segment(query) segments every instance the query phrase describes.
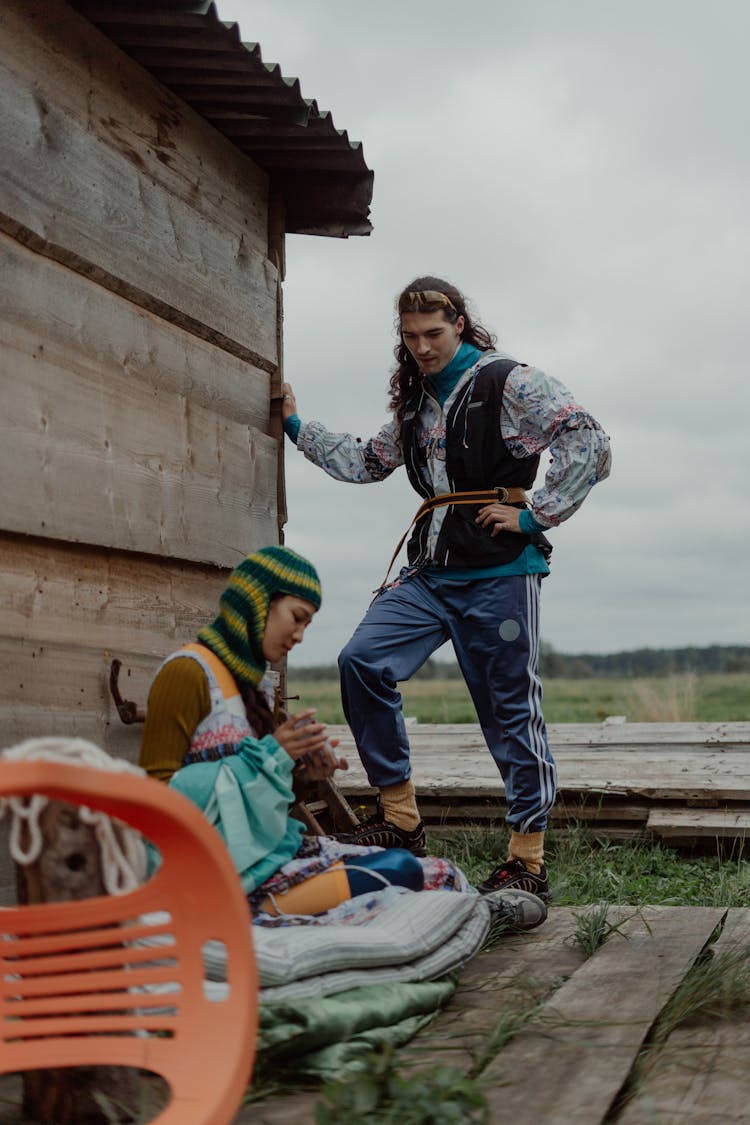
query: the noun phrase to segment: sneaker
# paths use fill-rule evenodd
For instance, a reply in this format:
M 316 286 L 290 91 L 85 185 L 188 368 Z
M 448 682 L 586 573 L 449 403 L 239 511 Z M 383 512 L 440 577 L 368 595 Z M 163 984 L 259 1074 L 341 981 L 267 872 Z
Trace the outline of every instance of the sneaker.
M 490 908 L 492 916 L 492 932 L 508 929 L 519 930 L 530 930 L 543 923 L 547 916 L 547 906 L 537 895 L 515 888 L 485 893 L 484 897 Z
M 528 870 L 520 859 L 511 859 L 495 869 L 490 874 L 477 888 L 481 895 L 512 888 L 531 893 L 544 901 L 548 900 L 550 896 L 548 878 L 546 868 L 542 866 L 540 873 L 535 874 Z
M 383 848 L 402 848 L 408 850 L 417 857 L 426 857 L 426 843 L 424 823 L 420 820 L 419 824 L 411 831 L 404 830 L 387 820 L 378 805 L 376 812 L 362 822 L 351 833 L 335 835 L 340 842 L 362 846 L 375 846 Z

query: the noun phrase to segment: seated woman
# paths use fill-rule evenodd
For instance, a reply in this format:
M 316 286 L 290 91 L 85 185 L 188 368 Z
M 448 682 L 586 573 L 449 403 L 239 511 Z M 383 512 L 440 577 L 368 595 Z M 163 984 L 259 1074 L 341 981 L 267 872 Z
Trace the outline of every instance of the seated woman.
M 358 846 L 328 837 L 303 837 L 303 825 L 288 814 L 294 800 L 294 774 L 323 779 L 348 766 L 311 710 L 275 719 L 273 688 L 266 674 L 267 663 L 277 661 L 299 644 L 321 603 L 321 585 L 315 567 L 285 546 L 269 546 L 251 554 L 236 567 L 221 598 L 217 618 L 199 631 L 197 643 L 188 644 L 167 658 L 158 671 L 150 691 L 139 764 L 154 778 L 165 781 L 197 803 L 224 837 L 241 878 L 257 922 L 285 913 L 316 915 L 357 894 L 379 889 L 386 883 L 420 889 L 472 890 L 463 873 L 449 861 L 432 857 L 421 860 L 406 850 Z M 516 892 L 505 897 L 503 911 L 527 929 L 545 919 L 545 906 L 533 896 Z

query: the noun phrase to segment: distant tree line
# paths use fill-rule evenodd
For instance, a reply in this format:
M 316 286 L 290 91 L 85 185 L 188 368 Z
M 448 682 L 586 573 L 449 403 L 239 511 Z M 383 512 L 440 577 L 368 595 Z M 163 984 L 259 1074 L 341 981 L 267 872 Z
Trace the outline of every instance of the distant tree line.
M 608 654 L 585 654 L 571 655 L 557 652 L 550 643 L 542 641 L 540 647 L 540 669 L 543 677 L 581 679 L 589 678 L 642 677 L 667 676 L 689 672 L 700 674 L 714 674 L 750 672 L 750 646 L 715 646 L 668 649 L 647 648 Z M 429 659 L 414 678 L 427 679 L 460 679 L 461 674 L 456 661 Z M 338 670 L 334 664 L 314 667 L 291 668 L 290 677 L 296 681 L 338 679 Z
M 542 642 L 540 649 L 540 666 L 542 675 L 551 678 L 625 677 L 634 676 L 646 677 L 675 675 L 690 672 L 698 674 L 718 674 L 750 672 L 750 646 L 714 646 L 667 649 L 646 648 L 616 653 L 571 655 L 559 653 L 549 644 Z

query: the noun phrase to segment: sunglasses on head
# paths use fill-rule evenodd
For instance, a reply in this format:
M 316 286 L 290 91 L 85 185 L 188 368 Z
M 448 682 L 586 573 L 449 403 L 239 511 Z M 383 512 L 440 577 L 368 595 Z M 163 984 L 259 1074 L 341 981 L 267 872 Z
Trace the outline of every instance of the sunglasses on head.
M 399 299 L 398 306 L 399 313 L 419 311 L 423 305 L 436 305 L 440 307 L 448 307 L 457 311 L 451 300 L 443 292 L 432 290 L 424 291 L 411 291 L 403 293 Z

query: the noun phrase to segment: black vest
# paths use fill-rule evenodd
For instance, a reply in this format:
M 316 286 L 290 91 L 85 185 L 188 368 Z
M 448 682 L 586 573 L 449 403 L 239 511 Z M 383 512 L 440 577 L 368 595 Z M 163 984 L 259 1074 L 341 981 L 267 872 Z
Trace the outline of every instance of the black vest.
M 451 491 L 485 490 L 498 486 L 532 488 L 539 462 L 538 454 L 519 459 L 512 456 L 501 437 L 500 422 L 502 397 L 507 376 L 519 364 L 514 360 L 498 359 L 481 368 L 474 379 L 460 389 L 446 419 L 446 467 Z M 475 522 L 481 504 L 447 507 L 432 561 L 439 566 L 463 568 L 481 568 L 508 563 L 517 558 L 529 543 L 534 543 L 547 553 L 551 548 L 544 536 L 503 531 L 493 538 L 489 531 Z M 402 422 L 401 439 L 407 473 L 412 486 L 424 499 L 435 495 L 427 470 L 427 451 L 417 445 L 417 421 L 427 392 L 421 388 L 407 405 Z M 415 527 L 407 546 L 409 565 L 418 565 L 427 559 L 427 543 L 431 517 L 424 517 Z M 517 503 L 514 507 L 525 508 L 525 504 Z

